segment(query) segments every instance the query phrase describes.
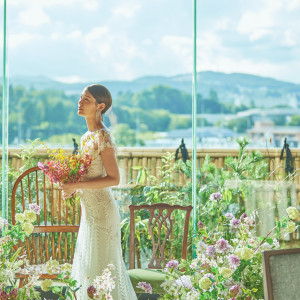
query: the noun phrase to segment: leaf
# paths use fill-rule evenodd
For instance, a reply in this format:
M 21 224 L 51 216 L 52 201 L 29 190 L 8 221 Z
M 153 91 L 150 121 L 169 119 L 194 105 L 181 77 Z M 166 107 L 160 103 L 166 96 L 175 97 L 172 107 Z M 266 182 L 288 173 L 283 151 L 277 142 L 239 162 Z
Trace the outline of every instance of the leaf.
M 271 237 L 267 237 L 266 241 L 271 245 L 273 244 L 273 239 Z

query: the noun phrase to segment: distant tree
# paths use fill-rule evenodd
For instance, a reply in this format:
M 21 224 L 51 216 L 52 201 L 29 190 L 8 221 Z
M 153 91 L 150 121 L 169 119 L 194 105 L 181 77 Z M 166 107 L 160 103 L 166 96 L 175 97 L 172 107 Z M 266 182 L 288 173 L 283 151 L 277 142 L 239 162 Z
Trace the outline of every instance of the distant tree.
M 131 129 L 128 124 L 118 124 L 113 127 L 112 132 L 114 139 L 118 146 L 136 146 L 137 139 L 136 135 L 136 131 Z M 143 142 L 142 140 L 138 140 L 138 144 L 142 146 Z
M 300 126 L 300 115 L 295 115 L 293 116 L 292 116 L 290 121 L 288 125 L 293 126 Z
M 275 125 L 280 126 L 282 126 L 286 125 L 287 121 L 286 123 L 286 116 L 284 115 L 277 115 L 278 116 L 274 116 L 272 119 L 272 121 L 273 121 Z
M 250 129 L 253 125 L 253 124 L 250 118 L 238 118 L 240 119 L 235 119 L 231 120 L 227 123 L 226 127 L 238 133 L 245 133 L 247 129 Z
M 142 91 L 134 94 L 132 98 L 132 102 L 136 108 L 140 108 L 145 110 L 162 109 L 168 110 L 170 112 L 183 114 L 187 113 L 191 113 L 192 106 L 192 102 L 191 95 L 185 93 L 176 89 L 161 85 L 155 85 L 151 89 Z

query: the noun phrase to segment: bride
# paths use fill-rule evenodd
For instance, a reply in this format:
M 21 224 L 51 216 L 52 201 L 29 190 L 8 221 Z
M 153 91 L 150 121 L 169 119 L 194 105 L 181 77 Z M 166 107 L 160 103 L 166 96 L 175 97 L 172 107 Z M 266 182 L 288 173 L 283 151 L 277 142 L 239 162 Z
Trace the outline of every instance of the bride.
M 102 115 L 109 109 L 112 103 L 111 95 L 107 88 L 101 85 L 92 85 L 85 88 L 78 103 L 78 115 L 85 117 L 88 130 L 81 138 L 81 150 L 86 153 L 92 156 L 93 160 L 88 172 L 83 181 L 76 183 L 69 183 L 61 186 L 66 199 L 77 190 L 81 199 L 81 214 L 80 227 L 77 240 L 73 263 L 71 276 L 76 279 L 81 286 L 77 299 L 83 300 L 88 299 L 87 289 L 95 278 L 101 274 L 108 264 L 113 264 L 115 268 L 112 272 L 115 279 L 115 288 L 112 292 L 112 296 L 114 300 L 126 300 L 137 299 L 125 267 L 122 257 L 120 223 L 120 218 L 117 205 L 112 194 L 110 186 L 119 185 L 119 171 L 115 155 L 116 147 L 111 138 L 109 130 L 105 126 L 102 119 Z

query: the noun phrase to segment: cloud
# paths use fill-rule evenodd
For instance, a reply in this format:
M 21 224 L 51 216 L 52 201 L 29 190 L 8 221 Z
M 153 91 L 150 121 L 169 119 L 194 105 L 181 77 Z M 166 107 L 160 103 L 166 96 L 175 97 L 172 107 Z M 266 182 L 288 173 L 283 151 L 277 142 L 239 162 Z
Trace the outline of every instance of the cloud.
M 71 75 L 73 76 L 59 77 L 54 77 L 54 80 L 61 82 L 67 83 L 72 84 L 70 83 L 75 83 L 84 82 L 84 79 L 76 75 Z
M 40 27 L 40 26 L 45 24 L 49 22 L 50 21 L 50 17 L 46 14 L 42 8 L 38 6 L 33 6 L 31 7 L 25 11 L 20 12 L 19 17 L 20 22 L 24 24 L 25 25 L 36 27 Z
M 75 30 L 71 32 L 72 33 L 67 34 L 67 38 L 72 40 L 76 40 L 82 38 L 83 35 L 81 31 L 79 30 Z
M 41 36 L 37 34 L 33 34 L 25 32 L 22 33 L 14 34 L 13 33 L 8 35 L 8 45 L 9 49 L 13 49 L 18 48 L 18 47 L 30 42 L 35 41 L 40 38 L 41 38 Z
M 136 14 L 141 8 L 141 4 L 139 2 L 135 1 L 125 1 L 125 2 L 118 5 L 112 10 L 114 17 L 119 18 L 121 17 L 129 19 L 129 18 L 133 18 Z

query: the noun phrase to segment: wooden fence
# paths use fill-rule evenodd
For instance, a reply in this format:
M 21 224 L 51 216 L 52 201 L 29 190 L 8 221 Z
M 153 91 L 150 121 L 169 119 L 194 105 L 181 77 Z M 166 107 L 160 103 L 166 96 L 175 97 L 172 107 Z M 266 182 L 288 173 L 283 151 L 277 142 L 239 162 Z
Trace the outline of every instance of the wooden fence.
M 147 168 L 151 175 L 158 176 L 158 171 L 162 164 L 162 156 L 169 152 L 174 153 L 176 149 L 172 148 L 131 148 L 119 147 L 117 154 L 117 158 L 121 173 L 122 184 L 125 185 L 133 182 L 136 180 L 138 171 L 131 168 L 134 166 L 142 166 Z M 225 158 L 229 156 L 238 157 L 239 149 L 197 149 L 197 167 L 201 166 L 207 154 L 211 157 L 211 161 L 218 167 L 223 167 Z M 259 150 L 269 162 L 270 170 L 274 174 L 269 179 L 273 179 L 280 173 L 284 176 L 285 160 L 280 160 L 281 149 L 277 148 L 273 149 L 266 149 Z M 8 159 L 9 163 L 13 168 L 18 169 L 24 164 L 19 157 L 22 149 L 8 149 Z M 300 149 L 291 149 L 292 152 L 294 168 L 300 170 Z M 44 160 L 47 158 L 47 153 L 46 149 L 40 149 L 36 151 L 35 157 Z M 184 183 L 184 177 L 182 174 L 178 174 L 178 183 Z M 295 183 L 300 185 L 300 176 L 295 176 Z M 191 149 L 188 149 L 189 157 L 191 160 L 192 154 Z M 0 150 L 0 163 L 2 160 L 2 150 Z M 71 154 L 72 150 L 67 148 L 66 152 Z M 251 152 L 252 148 L 247 151 Z
M 163 165 L 162 157 L 169 152 L 174 153 L 176 149 L 172 148 L 131 148 L 119 147 L 117 154 L 117 158 L 121 175 L 121 181 L 119 186 L 114 189 L 119 190 L 130 188 L 133 185 L 139 172 L 131 167 L 135 166 L 140 166 L 145 167 L 149 170 L 150 174 L 159 177 L 159 168 Z M 261 211 L 264 216 L 266 228 L 271 228 L 274 221 L 274 213 L 279 208 L 272 205 L 276 201 L 272 194 L 266 185 L 262 184 L 251 196 L 253 199 L 249 203 L 249 209 L 254 210 Z M 206 155 L 210 156 L 212 162 L 218 167 L 224 167 L 225 158 L 230 156 L 237 157 L 239 153 L 239 149 L 198 149 L 197 154 L 197 168 L 202 165 Z M 283 160 L 280 160 L 281 149 L 259 149 L 269 164 L 270 174 L 271 172 L 270 181 L 280 177 L 283 179 L 285 175 L 285 155 Z M 290 204 L 295 205 L 299 207 L 300 199 L 300 176 L 298 176 L 300 169 L 300 149 L 291 149 L 293 160 L 293 164 L 296 176 L 295 176 L 292 188 L 293 199 L 292 203 L 288 203 L 287 197 L 283 195 L 282 211 Z M 21 149 L 8 149 L 9 164 L 15 169 L 19 169 L 23 163 L 19 157 Z M 35 157 L 44 160 L 48 157 L 46 149 L 40 149 L 36 151 Z M 185 181 L 185 176 L 179 171 L 175 177 L 178 184 L 183 184 Z M 257 203 L 257 197 L 260 193 L 260 202 L 259 206 Z M 262 202 L 268 203 L 269 207 L 265 206 L 261 207 Z M 284 187 L 284 190 L 290 193 L 290 187 Z M 191 149 L 188 149 L 189 158 L 192 157 Z M 69 149 L 65 151 L 71 154 L 72 150 Z M 0 150 L 0 158 L 2 158 L 2 154 Z M 294 237 L 299 238 L 298 234 Z M 251 152 L 252 148 L 247 151 Z

